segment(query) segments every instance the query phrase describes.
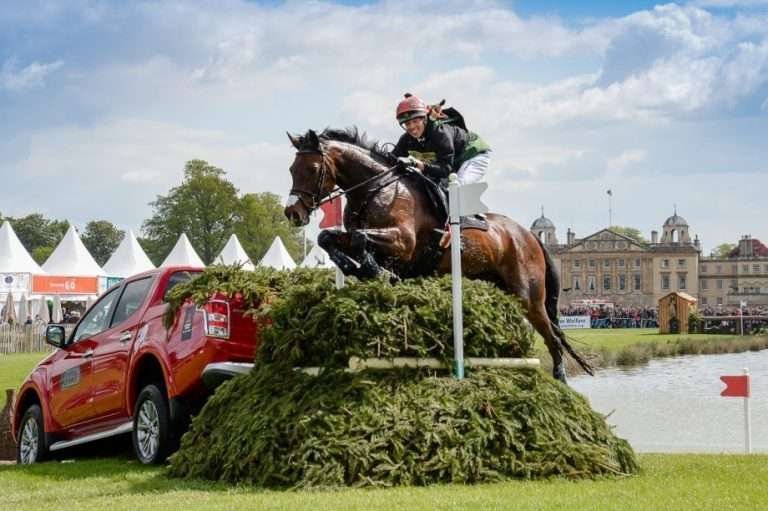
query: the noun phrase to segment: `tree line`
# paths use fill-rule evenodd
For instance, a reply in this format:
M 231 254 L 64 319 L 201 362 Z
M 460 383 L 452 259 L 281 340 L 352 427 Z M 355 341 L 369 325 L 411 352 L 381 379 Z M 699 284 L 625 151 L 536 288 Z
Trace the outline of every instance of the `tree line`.
M 271 193 L 241 193 L 226 177 L 225 171 L 202 160 L 191 160 L 186 163 L 182 183 L 149 203 L 152 209 L 151 216 L 143 221 L 138 241 L 156 267 L 165 259 L 182 233 L 186 233 L 195 249 L 206 264 L 212 263 L 232 233 L 236 234 L 247 253 L 255 264 L 261 259 L 276 236 L 280 236 L 292 257 L 300 262 L 303 251 L 302 230 L 289 224 L 283 213 L 283 208 L 278 195 Z M 0 223 L 8 219 L 24 247 L 38 264 L 43 264 L 69 229 L 69 221 L 50 219 L 37 212 L 21 217 L 4 217 L 0 212 Z M 126 233 L 107 220 L 91 220 L 80 233 L 81 240 L 99 265 L 104 265 L 123 239 Z

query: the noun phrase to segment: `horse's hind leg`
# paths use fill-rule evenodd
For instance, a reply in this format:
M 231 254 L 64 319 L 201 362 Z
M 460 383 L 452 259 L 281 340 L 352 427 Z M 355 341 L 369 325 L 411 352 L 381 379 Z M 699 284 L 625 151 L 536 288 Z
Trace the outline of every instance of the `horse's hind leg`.
M 558 337 L 554 330 L 543 303 L 530 304 L 528 311 L 528 319 L 536 330 L 543 338 L 546 345 L 551 356 L 553 364 L 553 377 L 561 382 L 566 383 L 566 376 L 564 359 L 562 346 Z

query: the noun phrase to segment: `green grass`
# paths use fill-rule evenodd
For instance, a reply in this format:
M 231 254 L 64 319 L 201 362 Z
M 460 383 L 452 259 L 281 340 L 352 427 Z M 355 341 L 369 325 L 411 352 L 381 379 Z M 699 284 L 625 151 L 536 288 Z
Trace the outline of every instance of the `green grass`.
M 642 455 L 642 475 L 621 479 L 590 480 L 575 482 L 558 479 L 542 481 L 518 481 L 476 486 L 449 485 L 371 490 L 338 490 L 305 492 L 260 490 L 247 487 L 233 487 L 201 481 L 184 481 L 165 477 L 165 468 L 148 468 L 124 459 L 78 459 L 71 463 L 52 462 L 33 466 L 0 466 L 0 508 L 17 510 L 72 509 L 183 509 L 187 511 L 198 509 L 306 509 L 314 511 L 325 509 L 361 509 L 367 511 L 379 509 L 451 509 L 624 510 L 678 509 L 683 510 L 764 509 L 768 482 L 768 455 Z
M 743 336 L 708 334 L 659 334 L 657 329 L 606 329 L 584 330 L 574 329 L 565 331 L 572 345 L 581 353 L 586 355 L 596 367 L 631 366 L 647 363 L 650 359 L 683 355 L 731 353 L 750 351 L 757 351 L 768 348 L 768 336 Z M 541 358 L 545 368 L 549 367 L 549 356 L 545 345 L 538 333 L 534 351 Z
M 20 354 L 0 355 L 0 410 L 4 407 L 6 400 L 5 389 L 13 389 L 17 390 L 26 377 L 38 362 L 49 353 L 28 353 Z

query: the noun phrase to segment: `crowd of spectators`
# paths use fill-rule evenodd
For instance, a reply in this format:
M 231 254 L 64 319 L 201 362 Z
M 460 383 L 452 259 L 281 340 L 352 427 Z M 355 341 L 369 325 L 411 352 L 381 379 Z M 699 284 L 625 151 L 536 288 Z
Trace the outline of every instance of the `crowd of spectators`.
M 591 328 L 651 328 L 658 327 L 657 308 L 643 307 L 627 307 L 619 305 L 601 305 L 599 306 L 572 306 L 560 308 L 560 316 L 589 316 Z M 726 307 L 722 306 L 712 307 L 706 306 L 698 309 L 702 317 L 711 317 L 740 316 L 742 311 L 737 307 Z M 765 321 L 768 321 L 768 306 L 744 307 L 743 311 L 744 317 L 765 317 Z
M 658 326 L 656 309 L 644 307 L 628 307 L 617 305 L 612 307 L 606 306 L 593 307 L 575 306 L 560 308 L 560 314 L 564 316 L 590 316 L 591 328 L 650 328 Z

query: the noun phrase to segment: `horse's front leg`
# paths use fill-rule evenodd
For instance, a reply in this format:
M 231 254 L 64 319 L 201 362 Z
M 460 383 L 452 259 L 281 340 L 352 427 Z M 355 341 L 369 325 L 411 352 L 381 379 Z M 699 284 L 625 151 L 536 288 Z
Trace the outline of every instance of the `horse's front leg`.
M 346 232 L 336 229 L 328 229 L 320 232 L 318 236 L 318 243 L 320 247 L 328 253 L 331 259 L 342 272 L 347 276 L 354 276 L 360 278 L 360 262 L 353 259 L 351 247 L 351 232 Z
M 318 237 L 319 246 L 328 252 L 335 264 L 347 275 L 351 275 L 363 279 L 375 278 L 382 270 L 375 257 L 376 255 L 408 260 L 412 257 L 416 239 L 410 239 L 400 228 L 390 228 L 353 230 L 345 233 L 339 230 L 323 230 Z

